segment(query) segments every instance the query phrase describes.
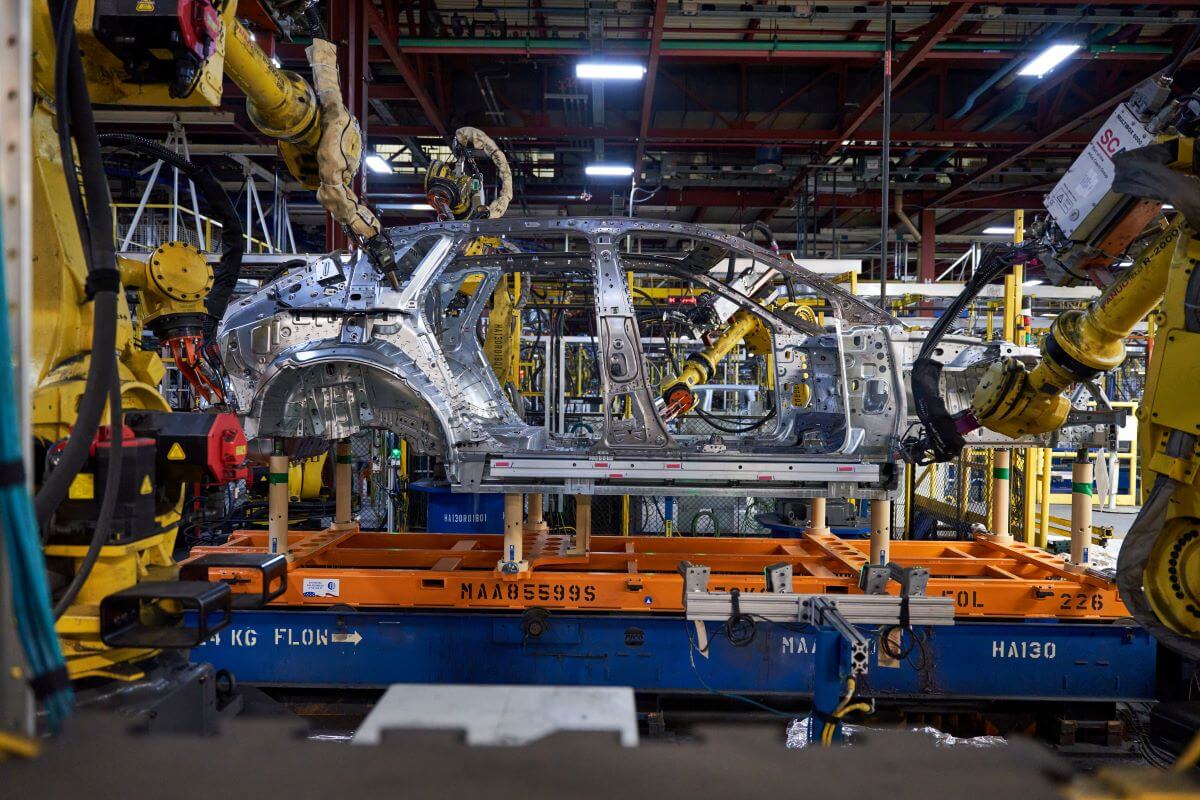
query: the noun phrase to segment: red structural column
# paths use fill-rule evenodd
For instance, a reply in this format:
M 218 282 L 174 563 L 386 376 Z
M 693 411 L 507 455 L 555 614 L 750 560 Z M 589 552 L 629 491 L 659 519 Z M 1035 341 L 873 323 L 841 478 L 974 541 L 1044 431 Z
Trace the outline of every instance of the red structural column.
M 932 208 L 921 211 L 920 218 L 921 243 L 919 265 L 919 277 L 922 282 L 932 282 L 936 279 L 935 264 L 936 240 L 936 212 Z
M 338 48 L 339 71 L 344 103 L 349 111 L 359 121 L 365 146 L 367 135 L 368 85 L 368 33 L 364 4 L 372 0 L 349 0 L 339 3 L 330 3 L 327 20 L 327 32 L 330 39 Z M 331 250 L 345 249 L 349 243 L 342 228 L 327 216 L 326 225 L 327 247 Z M 365 197 L 367 188 L 365 171 L 360 170 L 352 185 L 355 192 L 361 197 Z
M 936 250 L 936 211 L 932 209 L 924 209 L 920 215 L 920 230 L 921 236 L 919 266 L 919 278 L 922 283 L 930 283 L 936 280 L 935 256 Z M 931 303 L 922 303 L 921 308 L 923 315 L 932 311 L 933 307 Z

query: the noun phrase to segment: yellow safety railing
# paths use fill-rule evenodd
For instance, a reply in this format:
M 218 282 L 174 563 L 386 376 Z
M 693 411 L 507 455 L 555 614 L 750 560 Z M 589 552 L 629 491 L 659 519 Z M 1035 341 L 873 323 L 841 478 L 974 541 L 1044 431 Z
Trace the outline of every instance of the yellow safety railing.
M 1126 489 L 1116 492 L 1115 505 L 1124 507 L 1139 506 L 1141 502 L 1139 487 L 1139 454 L 1138 431 L 1136 413 L 1138 405 L 1135 401 L 1113 401 L 1111 406 L 1129 409 L 1129 418 L 1123 434 L 1119 435 L 1116 455 L 1117 470 L 1108 477 L 1115 486 L 1119 486 L 1121 477 L 1125 475 Z M 1052 451 L 1053 469 L 1068 477 L 1071 473 L 1071 463 L 1075 457 L 1074 451 L 1057 451 Z M 1073 495 L 1069 492 L 1050 492 L 1050 503 L 1059 504 L 1071 504 Z M 1105 505 L 1107 497 L 1095 491 L 1092 496 L 1093 506 Z M 1113 453 L 1103 452 L 1094 456 L 1097 462 L 1102 458 L 1108 459 Z M 1102 467 L 1096 463 L 1096 473 Z

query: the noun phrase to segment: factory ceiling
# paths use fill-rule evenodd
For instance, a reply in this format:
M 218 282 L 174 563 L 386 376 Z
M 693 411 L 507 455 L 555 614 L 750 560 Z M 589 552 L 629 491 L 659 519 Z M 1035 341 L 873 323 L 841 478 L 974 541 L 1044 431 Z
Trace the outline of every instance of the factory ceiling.
M 880 2 L 737 2 L 730 0 L 320 0 L 323 33 L 340 45 L 348 102 L 363 122 L 367 148 L 391 160 L 392 173 L 365 175 L 366 194 L 390 224 L 421 221 L 423 166 L 445 151 L 446 135 L 464 124 L 480 127 L 500 141 L 515 169 L 517 213 L 538 216 L 628 213 L 630 181 L 586 177 L 585 165 L 598 162 L 635 165 L 637 214 L 735 228 L 754 220 L 768 221 L 782 243 L 819 231 L 814 248 L 824 253 L 836 237 L 850 242 L 879 226 L 886 7 Z M 892 195 L 911 219 L 929 210 L 940 234 L 970 234 L 1017 208 L 1037 211 L 1043 195 L 1113 110 L 1141 81 L 1161 68 L 1200 20 L 1194 3 L 921 2 L 892 2 L 893 88 L 890 142 Z M 221 146 L 257 140 L 236 99 L 218 116 L 197 115 L 186 122 L 189 138 L 235 186 L 247 164 L 283 172 L 271 148 L 247 149 L 235 162 Z M 269 12 L 243 0 L 244 14 L 284 67 L 305 73 L 308 31 L 280 31 Z M 644 65 L 641 80 L 593 81 L 576 78 L 576 64 L 589 59 Z M 1020 69 L 1050 43 L 1078 43 L 1074 55 L 1043 77 L 1019 75 Z M 297 220 L 320 225 L 315 203 L 299 191 L 290 198 Z M 1200 63 L 1187 64 L 1178 78 L 1187 86 L 1200 76 Z M 147 117 L 142 126 L 166 134 L 169 124 Z

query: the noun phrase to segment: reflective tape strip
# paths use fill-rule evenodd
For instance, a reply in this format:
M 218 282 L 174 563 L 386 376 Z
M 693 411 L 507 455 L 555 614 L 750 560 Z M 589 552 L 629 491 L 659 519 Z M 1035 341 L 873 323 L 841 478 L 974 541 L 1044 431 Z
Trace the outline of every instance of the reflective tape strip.
M 1074 482 L 1072 484 L 1072 492 L 1089 495 L 1093 495 L 1093 487 L 1092 483 Z
M 993 478 L 998 479 L 1010 479 L 1010 468 L 1006 467 L 993 467 Z

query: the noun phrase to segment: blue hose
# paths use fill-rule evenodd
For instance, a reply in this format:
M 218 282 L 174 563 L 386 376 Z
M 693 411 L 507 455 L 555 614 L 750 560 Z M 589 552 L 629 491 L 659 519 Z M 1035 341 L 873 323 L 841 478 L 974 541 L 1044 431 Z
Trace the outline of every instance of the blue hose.
M 12 602 L 19 636 L 32 676 L 32 685 L 47 687 L 40 694 L 51 729 L 55 731 L 70 712 L 72 696 L 53 616 L 45 565 L 32 499 L 23 479 L 11 480 L 0 488 L 0 525 L 3 529 L 12 587 Z M 3 229 L 0 225 L 0 466 L 21 465 L 23 459 L 13 369 L 13 351 L 8 318 L 8 304 L 5 271 Z M 9 469 L 9 475 L 19 475 L 24 470 Z

